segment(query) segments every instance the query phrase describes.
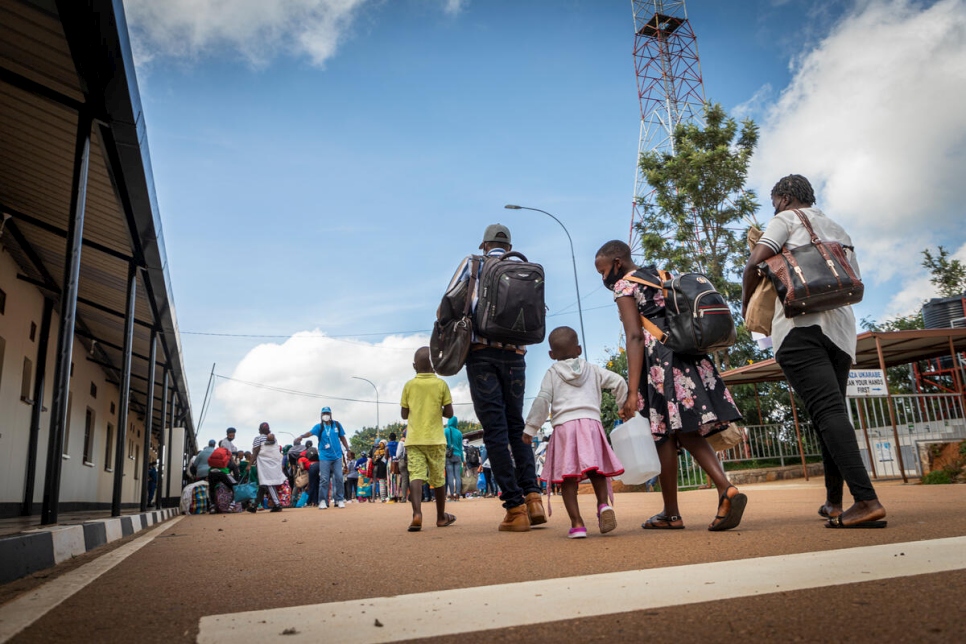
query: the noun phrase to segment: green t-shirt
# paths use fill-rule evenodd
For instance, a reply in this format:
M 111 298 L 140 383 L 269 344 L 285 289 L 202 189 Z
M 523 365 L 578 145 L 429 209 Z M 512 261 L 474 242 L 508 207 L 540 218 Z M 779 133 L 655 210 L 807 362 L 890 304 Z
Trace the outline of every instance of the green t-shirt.
M 401 401 L 401 406 L 409 409 L 406 445 L 445 445 L 446 441 L 442 421 L 442 407 L 452 403 L 451 394 L 447 384 L 433 373 L 419 373 L 404 385 Z

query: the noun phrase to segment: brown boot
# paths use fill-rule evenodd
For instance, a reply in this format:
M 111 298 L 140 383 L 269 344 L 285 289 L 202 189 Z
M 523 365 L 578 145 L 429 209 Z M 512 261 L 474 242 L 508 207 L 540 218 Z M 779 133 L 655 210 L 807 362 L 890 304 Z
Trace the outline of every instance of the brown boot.
M 499 531 L 520 532 L 530 531 L 530 521 L 528 517 L 527 508 L 526 504 L 524 504 L 508 509 L 504 518 L 499 527 Z
M 530 522 L 533 526 L 547 523 L 547 517 L 544 510 L 540 493 L 535 492 L 525 495 L 525 502 Z

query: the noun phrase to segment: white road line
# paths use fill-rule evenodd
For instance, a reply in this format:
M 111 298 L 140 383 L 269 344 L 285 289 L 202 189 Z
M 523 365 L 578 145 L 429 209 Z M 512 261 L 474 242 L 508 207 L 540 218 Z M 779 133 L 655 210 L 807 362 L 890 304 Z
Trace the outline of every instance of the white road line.
M 54 579 L 6 604 L 0 606 L 0 644 L 7 641 L 42 617 L 60 604 L 149 543 L 157 536 L 178 522 L 182 517 L 178 516 L 146 534 L 118 548 L 99 557 L 93 561 Z
M 197 641 L 201 644 L 235 644 L 239 641 L 267 641 L 276 639 L 287 629 L 296 628 L 296 633 L 286 633 L 285 643 L 318 642 L 321 633 L 326 641 L 366 644 L 397 641 L 421 637 L 444 636 L 664 607 L 966 569 L 966 536 L 942 539 L 730 561 L 498 585 L 202 617 Z M 588 601 L 592 597 L 607 597 L 606 601 Z

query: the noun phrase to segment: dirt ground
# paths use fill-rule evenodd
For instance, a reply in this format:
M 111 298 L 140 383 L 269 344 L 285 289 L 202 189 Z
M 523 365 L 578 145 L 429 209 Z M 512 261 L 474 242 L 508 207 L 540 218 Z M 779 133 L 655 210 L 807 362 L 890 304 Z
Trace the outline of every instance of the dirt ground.
M 465 500 L 447 507 L 459 519 L 452 527 L 434 528 L 427 513 L 422 533 L 408 533 L 409 506 L 393 504 L 350 504 L 346 509 L 288 509 L 280 513 L 188 516 L 171 525 L 157 538 L 14 638 L 13 642 L 192 642 L 201 616 L 523 581 L 923 540 L 966 535 L 966 486 L 876 485 L 888 513 L 889 527 L 883 530 L 828 530 L 815 512 L 825 497 L 821 482 L 744 486 L 750 502 L 740 529 L 714 534 L 705 529 L 716 511 L 716 494 L 709 489 L 680 494 L 686 531 L 642 531 L 639 523 L 661 510 L 660 494 L 618 494 L 616 500 L 618 530 L 602 537 L 591 527 L 589 538 L 579 541 L 565 539 L 569 523 L 560 498 L 553 497 L 553 513 L 548 525 L 520 535 L 496 531 L 503 511 L 496 499 Z M 722 641 L 739 637 L 756 641 L 963 641 L 965 571 L 943 573 L 561 622 L 549 625 L 486 631 L 488 641 L 594 641 L 619 637 Z M 106 551 L 102 549 L 45 573 L 0 588 L 0 604 L 38 584 L 55 581 L 58 574 Z M 589 526 L 593 526 L 593 498 L 580 496 L 581 509 Z

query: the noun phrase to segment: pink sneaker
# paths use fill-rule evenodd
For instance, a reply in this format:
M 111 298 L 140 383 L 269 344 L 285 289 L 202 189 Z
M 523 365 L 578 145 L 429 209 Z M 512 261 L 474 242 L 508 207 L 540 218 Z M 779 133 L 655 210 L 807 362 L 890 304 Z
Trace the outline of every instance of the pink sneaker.
M 573 539 L 579 539 L 587 537 L 587 531 L 585 527 L 578 527 L 576 528 L 571 528 L 568 534 L 568 538 Z

